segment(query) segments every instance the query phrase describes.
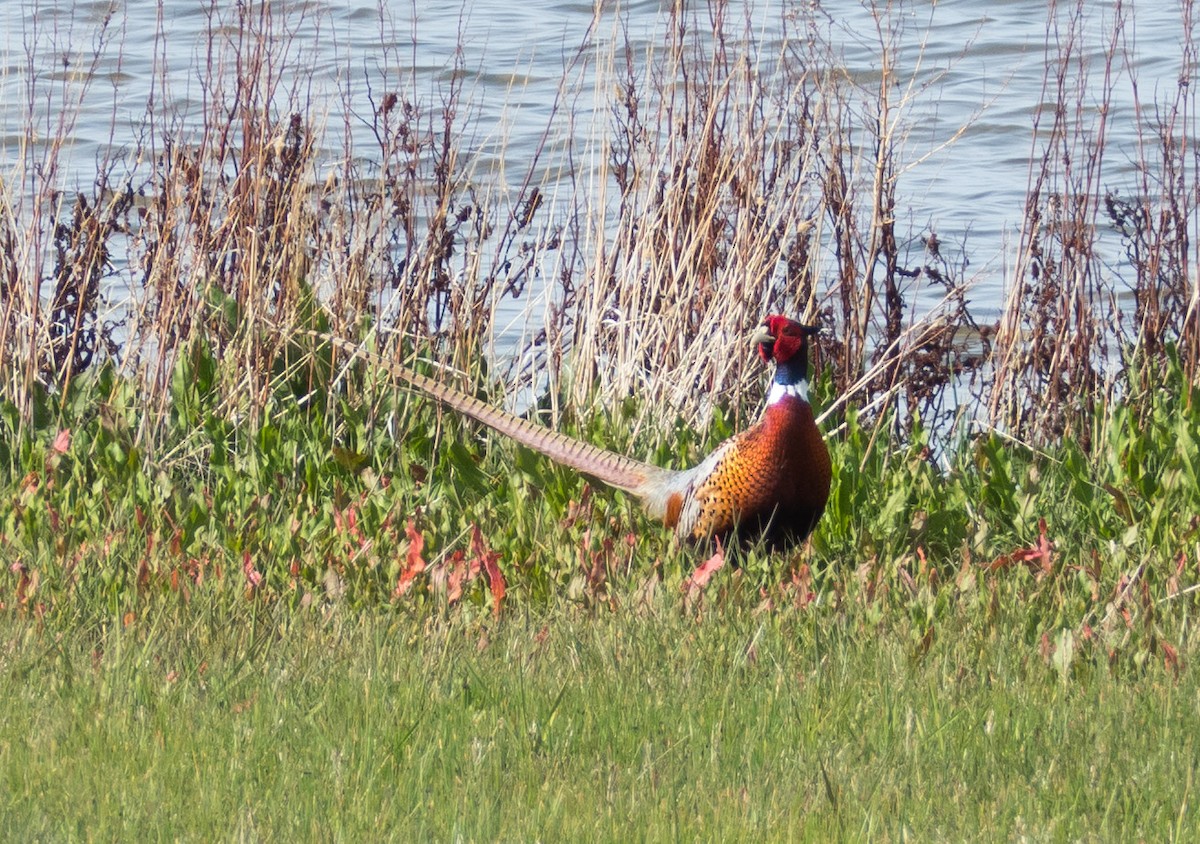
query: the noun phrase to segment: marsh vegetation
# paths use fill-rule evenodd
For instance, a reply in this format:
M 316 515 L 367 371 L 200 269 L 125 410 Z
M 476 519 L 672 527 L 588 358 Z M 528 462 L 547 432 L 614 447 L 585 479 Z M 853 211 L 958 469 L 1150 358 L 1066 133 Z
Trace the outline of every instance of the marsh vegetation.
M 1136 150 L 1106 147 L 1107 107 L 1081 79 L 1121 84 L 1132 14 L 1118 3 L 1098 45 L 1084 26 L 1085 2 L 1049 9 L 1044 104 L 1033 115 L 1028 189 L 999 315 L 974 311 L 968 255 L 943 233 L 896 234 L 913 102 L 936 89 L 894 39 L 900 9 L 878 12 L 879 76 L 851 79 L 824 38 L 820 4 L 782 16 L 782 37 L 764 41 L 732 5 L 665 12 L 655 50 L 631 50 L 617 15 L 602 12 L 564 71 L 554 112 L 592 121 L 585 146 L 547 132 L 523 173 L 482 166 L 456 73 L 438 101 L 415 97 L 401 72 L 372 91 L 370 113 L 314 114 L 288 50 L 289 12 L 274 3 L 213 10 L 199 126 L 148 107 L 136 147 L 108 149 L 89 182 L 70 182 L 56 163 L 71 134 L 70 101 L 50 134 L 32 117 L 0 177 L 0 680 L 11 711 L 0 729 L 5 828 L 54 837 L 123 835 L 134 828 L 169 836 L 526 838 L 649 835 L 937 837 L 1191 837 L 1196 705 L 1192 613 L 1200 579 L 1200 294 L 1192 2 L 1181 3 L 1179 86 L 1142 105 Z M 757 413 L 764 376 L 744 337 L 768 311 L 821 322 L 814 393 L 836 466 L 830 507 L 809 545 L 783 555 L 747 547 L 714 574 L 711 548 L 679 545 L 625 500 L 434 407 L 311 333 L 347 337 L 596 444 L 672 466 L 692 463 Z M 516 334 L 496 329 L 515 301 L 527 316 Z M 1126 183 L 1105 167 L 1115 155 L 1133 163 Z

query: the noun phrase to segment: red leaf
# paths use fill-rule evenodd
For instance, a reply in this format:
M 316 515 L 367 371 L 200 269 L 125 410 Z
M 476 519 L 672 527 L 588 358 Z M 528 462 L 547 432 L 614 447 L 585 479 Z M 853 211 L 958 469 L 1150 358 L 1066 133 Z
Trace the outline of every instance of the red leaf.
M 794 601 L 798 609 L 805 609 L 816 597 L 812 587 L 812 576 L 810 566 L 806 563 L 801 563 L 797 569 L 793 570 L 791 584 L 795 591 Z
M 585 531 L 580 551 L 580 565 L 583 570 L 589 589 L 594 595 L 599 595 L 607 580 L 607 574 L 610 569 L 614 542 L 611 537 L 605 537 L 599 550 L 589 550 L 590 540 L 590 531 Z M 590 557 L 590 565 L 585 562 L 585 557 Z
M 707 560 L 695 569 L 685 582 L 683 587 L 685 594 L 691 594 L 698 590 L 703 590 L 708 584 L 714 573 L 723 567 L 725 563 L 725 555 L 719 540 L 717 540 L 715 553 Z
M 413 520 L 409 518 L 404 529 L 409 541 L 405 566 L 400 573 L 394 594 L 397 598 L 405 594 L 411 588 L 416 576 L 426 569 L 426 563 L 421 554 L 423 549 L 424 541 L 422 534 L 416 530 Z
M 451 555 L 449 562 L 440 567 L 438 571 L 447 571 L 445 575 L 447 592 L 447 603 L 451 605 L 461 599 L 463 583 L 468 579 L 469 570 L 464 561 L 466 556 L 462 550 L 455 550 Z
M 989 572 L 994 572 L 999 571 L 1010 566 L 1014 561 L 1010 555 L 1006 554 L 1002 554 L 989 563 L 983 564 L 984 569 Z
M 1041 571 L 1047 575 L 1053 570 L 1053 562 L 1051 556 L 1051 544 L 1048 539 L 1046 522 L 1044 518 L 1039 518 L 1039 535 L 1037 549 L 1041 564 Z
M 986 570 L 994 572 L 1018 563 L 1024 564 L 1034 573 L 1040 577 L 1050 573 L 1053 569 L 1053 561 L 1051 553 L 1052 547 L 1048 538 L 1046 524 L 1044 518 L 1039 520 L 1039 536 L 1036 545 L 1016 550 L 1008 554 L 1002 554 L 990 563 L 985 565 Z
M 1043 632 L 1040 642 L 1040 653 L 1043 660 L 1048 664 L 1055 652 L 1055 646 L 1051 641 L 1047 632 Z
M 498 616 L 500 612 L 502 602 L 506 592 L 506 583 L 498 563 L 501 555 L 488 547 L 476 523 L 472 527 L 471 552 L 486 573 L 493 596 L 493 613 Z
M 1165 666 L 1175 674 L 1178 675 L 1180 668 L 1180 663 L 1177 650 L 1171 645 L 1164 641 L 1160 640 L 1159 645 L 1162 651 Z
M 23 606 L 28 600 L 28 591 L 31 581 L 31 579 L 23 563 L 18 561 L 11 564 L 10 570 L 18 575 L 18 584 L 16 592 L 17 602 Z
M 334 509 L 334 517 L 335 527 L 339 533 L 345 533 L 351 541 L 357 543 L 360 547 L 364 544 L 361 533 L 358 528 L 357 510 L 354 505 L 350 504 L 343 510 Z
M 249 590 L 254 590 L 261 584 L 263 577 L 261 573 L 256 569 L 253 563 L 249 551 L 243 553 L 243 572 L 247 581 Z
M 51 446 L 52 451 L 60 454 L 64 454 L 69 450 L 71 439 L 71 429 L 61 429 L 57 434 Z

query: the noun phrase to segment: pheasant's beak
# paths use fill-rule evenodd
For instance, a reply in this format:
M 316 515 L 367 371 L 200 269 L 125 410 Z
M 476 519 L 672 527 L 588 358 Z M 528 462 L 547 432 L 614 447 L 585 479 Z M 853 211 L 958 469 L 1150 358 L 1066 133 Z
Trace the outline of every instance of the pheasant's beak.
M 765 325 L 760 325 L 750 337 L 750 342 L 754 347 L 764 343 L 769 344 L 774 342 L 775 338 L 770 332 Z
M 770 360 L 773 353 L 773 346 L 776 338 L 770 332 L 765 324 L 759 326 L 751 336 L 750 339 L 751 346 L 757 350 L 764 360 Z

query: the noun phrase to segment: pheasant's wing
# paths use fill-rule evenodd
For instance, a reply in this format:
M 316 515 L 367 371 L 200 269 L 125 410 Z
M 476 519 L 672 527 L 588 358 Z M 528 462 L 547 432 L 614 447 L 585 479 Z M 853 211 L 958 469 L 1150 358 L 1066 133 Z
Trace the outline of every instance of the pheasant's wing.
M 573 438 L 492 406 L 455 388 L 418 373 L 403 365 L 368 352 L 355 344 L 331 335 L 319 335 L 324 339 L 365 358 L 444 405 L 464 414 L 537 451 L 564 465 L 593 477 L 609 485 L 645 497 L 647 487 L 660 487 L 677 473 L 621 455 Z
M 740 520 L 757 515 L 760 510 L 769 506 L 773 488 L 764 483 L 760 455 L 762 443 L 761 426 L 755 426 L 724 441 L 700 463 L 688 470 L 679 473 L 662 496 L 665 506 L 664 520 L 678 535 L 697 539 L 724 534 L 736 528 Z M 647 496 L 647 509 L 651 509 L 655 496 Z
M 738 514 L 736 503 L 715 480 L 724 476 L 729 465 L 736 462 L 737 436 L 722 443 L 701 462 L 689 469 L 678 472 L 658 485 L 649 485 L 643 497 L 647 511 L 652 515 L 660 518 L 681 537 L 702 538 L 734 528 Z

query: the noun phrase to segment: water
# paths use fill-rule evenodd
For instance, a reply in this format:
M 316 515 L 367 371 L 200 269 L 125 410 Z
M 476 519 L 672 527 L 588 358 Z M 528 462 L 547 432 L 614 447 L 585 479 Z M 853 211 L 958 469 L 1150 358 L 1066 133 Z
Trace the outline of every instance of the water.
M 588 131 L 587 101 L 578 103 L 584 117 L 571 124 L 552 114 L 561 79 L 593 23 L 592 5 L 585 2 L 478 0 L 460 5 L 438 3 L 380 4 L 371 0 L 279 0 L 270 7 L 291 33 L 284 82 L 304 81 L 306 94 L 327 116 L 331 144 L 341 137 L 346 100 L 352 105 L 349 125 L 358 149 L 370 149 L 365 123 L 353 116 L 371 113 L 370 94 L 395 81 L 415 99 L 431 104 L 444 98 L 457 67 L 465 79 L 471 116 L 467 146 L 480 153 L 483 168 L 502 166 L 493 178 L 520 180 L 551 121 L 558 133 Z M 899 84 L 927 84 L 904 109 L 910 130 L 902 157 L 913 164 L 900 181 L 899 234 L 914 243 L 924 231 L 935 230 L 944 244 L 964 247 L 977 310 L 999 311 L 1006 270 L 1012 266 L 1032 158 L 1041 154 L 1032 129 L 1042 103 L 1047 13 L 1043 0 L 958 1 L 912 4 L 889 13 L 900 25 L 897 46 Z M 204 93 L 199 82 L 213 19 L 229 21 L 194 0 L 163 0 L 159 3 L 64 0 L 6 0 L 0 6 L 0 177 L 7 177 L 21 152 L 22 128 L 31 119 L 38 133 L 28 157 L 37 161 L 60 120 L 68 119 L 70 140 L 58 178 L 63 186 L 88 185 L 106 154 L 133 146 L 149 108 L 187 128 L 200 125 Z M 1173 3 L 1162 2 L 1131 7 L 1113 95 L 1105 185 L 1129 183 L 1138 146 L 1135 80 L 1144 116 L 1174 94 L 1181 73 L 1180 14 Z M 880 49 L 869 6 L 851 0 L 820 2 L 830 37 L 851 78 L 877 85 Z M 1097 90 L 1105 33 L 1117 7 L 1110 1 L 1088 6 L 1085 53 L 1093 69 L 1089 85 Z M 653 0 L 622 4 L 633 43 L 645 45 L 656 39 L 665 4 Z M 760 2 L 750 12 L 764 43 L 776 38 L 787 5 Z M 600 31 L 611 31 L 616 14 L 601 15 Z M 107 42 L 96 40 L 100 25 L 108 17 Z M 963 136 L 946 145 L 965 124 Z M 223 37 L 237 37 L 227 25 Z

